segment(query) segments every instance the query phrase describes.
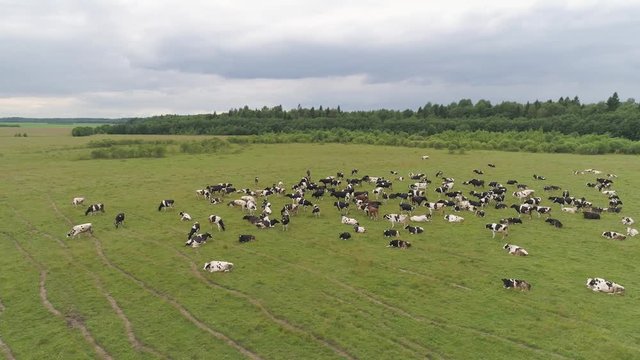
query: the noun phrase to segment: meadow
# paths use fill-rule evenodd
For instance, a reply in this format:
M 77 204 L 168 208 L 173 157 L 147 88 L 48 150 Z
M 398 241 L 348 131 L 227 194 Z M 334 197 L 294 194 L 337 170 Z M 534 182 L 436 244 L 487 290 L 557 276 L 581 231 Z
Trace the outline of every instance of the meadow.
M 0 128 L 0 331 L 0 354 L 6 358 L 84 359 L 89 358 L 140 359 L 338 359 L 639 359 L 640 335 L 636 330 L 640 289 L 637 237 L 615 242 L 599 236 L 605 230 L 624 231 L 621 216 L 639 219 L 638 156 L 547 154 L 471 150 L 461 154 L 441 150 L 353 144 L 234 144 L 219 153 L 187 154 L 170 151 L 163 158 L 91 159 L 89 141 L 116 139 L 195 141 L 200 136 L 112 136 L 70 137 L 70 129 L 32 128 L 28 137 L 14 137 L 15 128 Z M 437 201 L 435 172 L 457 179 L 454 190 L 475 190 L 461 182 L 476 177 L 505 184 L 509 178 L 525 183 L 545 199 L 560 192 L 543 192 L 544 185 L 557 185 L 606 208 L 607 197 L 584 185 L 595 180 L 595 175 L 573 175 L 573 170 L 593 168 L 618 175 L 613 186 L 624 202 L 622 214 L 607 213 L 598 221 L 586 221 L 578 214 L 561 213 L 557 204 L 551 214 L 565 225 L 558 230 L 534 215 L 513 226 L 507 240 L 493 239 L 484 224 L 517 215 L 513 210 L 487 208 L 485 219 L 463 212 L 464 224 L 450 224 L 437 214 L 420 235 L 402 234 L 401 239 L 412 242 L 410 250 L 391 249 L 381 233 L 391 225 L 385 220 L 372 220 L 356 210 L 349 211 L 368 231 L 356 235 L 341 221 L 330 196 L 319 201 L 321 216 L 314 219 L 309 210 L 293 216 L 289 228 L 258 229 L 243 220 L 241 210 L 196 199 L 195 189 L 227 181 L 239 188 L 263 188 L 281 181 L 290 189 L 309 169 L 316 180 L 343 171 L 348 178 L 352 168 L 359 168 L 359 175 L 392 177 L 391 169 L 406 177 L 409 172 L 422 172 L 435 182 L 427 190 L 429 201 Z M 191 224 L 179 221 L 179 211 L 189 212 L 214 238 L 198 249 L 183 246 Z M 587 277 L 603 277 L 625 286 L 627 294 L 615 296 L 593 292 L 585 287 Z M 236 265 L 230 273 L 205 273 L 201 266 L 209 260 L 231 261 Z M 522 278 L 533 284 L 530 293 L 503 289 L 501 278 Z M 95 234 L 66 238 L 71 225 L 92 221 Z M 501 247 L 506 241 L 527 248 L 529 257 L 509 256 Z M 206 223 L 210 214 L 223 216 L 228 231 L 220 232 Z M 85 217 L 86 205 L 103 202 L 107 213 Z M 176 199 L 176 209 L 163 212 L 156 210 L 161 199 Z M 380 208 L 381 213 L 399 213 L 398 200 L 390 200 Z M 112 221 L 118 212 L 126 212 L 126 226 L 115 230 Z M 275 215 L 290 198 L 270 196 Z M 256 241 L 240 245 L 239 234 L 255 234 Z M 394 181 L 394 191 L 405 191 L 412 181 Z M 72 207 L 71 198 L 86 196 L 85 206 Z M 340 232 L 351 231 L 353 238 L 347 241 L 337 239 Z M 533 180 L 532 174 L 545 175 L 546 181 Z M 356 190 L 372 190 L 374 186 L 365 183 Z M 472 169 L 483 169 L 484 175 L 473 174 Z M 509 195 L 506 204 L 518 202 Z

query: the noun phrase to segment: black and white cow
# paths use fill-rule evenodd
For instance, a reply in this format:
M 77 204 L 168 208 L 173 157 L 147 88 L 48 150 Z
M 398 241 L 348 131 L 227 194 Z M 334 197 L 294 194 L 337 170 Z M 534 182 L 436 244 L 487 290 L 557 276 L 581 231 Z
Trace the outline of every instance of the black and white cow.
M 84 197 L 74 197 L 72 200 L 72 205 L 75 206 L 82 205 L 84 203 L 85 199 Z
M 404 211 L 409 213 L 410 214 L 416 208 L 410 204 L 406 203 L 399 203 L 400 211 Z
M 495 238 L 495 234 L 497 233 L 501 233 L 502 235 L 502 239 L 504 239 L 507 235 L 508 237 L 508 224 L 490 223 L 485 225 L 485 228 L 491 230 L 492 232 L 492 238 Z
M 528 252 L 523 248 L 517 245 L 506 243 L 503 247 L 503 249 L 507 250 L 509 254 L 517 256 L 527 256 Z
M 551 218 L 549 218 L 544 221 L 550 224 L 557 228 L 562 228 L 563 226 L 563 224 L 557 219 Z
M 532 209 L 532 211 L 536 211 L 536 212 L 538 215 L 539 218 L 541 214 L 545 214 L 549 216 L 552 209 L 551 207 L 541 206 L 534 206 Z
M 511 218 L 504 218 L 499 221 L 500 224 L 522 224 L 522 220 L 519 218 L 509 217 Z
M 603 238 L 614 240 L 624 240 L 626 239 L 626 235 L 613 231 L 606 231 L 601 234 Z
M 518 279 L 508 279 L 504 278 L 502 279 L 503 283 L 503 287 L 507 289 L 517 289 L 523 291 L 529 291 L 531 288 L 531 286 L 527 281 Z
M 219 231 L 224 231 L 226 230 L 225 227 L 223 220 L 220 216 L 216 215 L 210 215 L 208 218 L 210 224 L 213 226 L 213 224 L 216 224 L 218 228 Z
M 349 203 L 340 201 L 336 201 L 335 203 L 334 201 L 334 205 L 340 212 L 341 213 L 348 214 L 349 207 Z
M 221 198 L 217 197 L 211 197 L 210 199 L 210 203 L 213 204 L 213 205 L 222 203 L 224 201 Z
M 407 241 L 401 240 L 392 240 L 388 243 L 390 244 L 386 247 L 390 247 L 404 249 L 408 249 L 410 246 L 411 248 L 411 243 Z
M 343 224 L 355 226 L 359 225 L 359 222 L 354 218 L 350 218 L 346 216 L 342 216 L 341 219 L 341 223 Z
M 116 229 L 120 227 L 118 226 L 123 226 L 124 224 L 125 218 L 125 214 L 123 213 L 118 213 L 115 218 L 115 222 L 114 222 Z
M 104 204 L 100 203 L 95 204 L 91 205 L 90 205 L 85 212 L 85 216 L 89 214 L 93 214 L 92 215 L 98 212 L 100 212 L 104 213 Z
M 192 219 L 192 218 L 189 213 L 184 212 L 180 212 L 179 214 L 180 216 L 180 220 L 183 221 L 191 221 Z
M 526 204 L 519 205 L 515 204 L 514 204 L 510 206 L 512 208 L 517 212 L 519 217 L 523 214 L 528 215 L 531 217 L 533 208 L 533 206 Z
M 159 205 L 158 210 L 158 211 L 165 210 L 169 208 L 173 208 L 175 203 L 175 201 L 171 199 L 166 199 L 168 200 L 162 200 Z
M 629 226 L 634 224 L 635 223 L 634 219 L 633 219 L 629 217 L 623 217 L 621 221 L 623 225 Z
M 414 226 L 416 227 L 409 225 L 405 226 L 405 228 L 409 233 L 410 234 L 414 235 L 417 234 L 422 233 L 424 232 L 424 228 L 419 226 Z
M 241 243 L 245 243 L 256 240 L 254 235 L 244 234 L 239 236 L 239 242 Z
M 366 228 L 363 227 L 358 225 L 355 225 L 354 228 L 354 232 L 359 233 L 364 233 L 366 232 Z
M 188 240 L 185 242 L 185 246 L 190 246 L 193 248 L 195 248 L 206 243 L 208 239 L 212 238 L 212 235 L 209 233 L 206 233 L 202 234 L 197 234 L 193 236 Z
M 400 234 L 398 230 L 392 229 L 387 229 L 386 231 L 385 229 L 383 233 L 384 237 L 398 237 Z
M 312 212 L 313 216 L 318 217 L 320 216 L 320 209 L 318 205 L 314 205 L 313 208 Z
M 73 226 L 71 230 L 67 233 L 67 237 L 74 237 L 82 233 L 87 233 L 93 234 L 92 223 L 83 223 L 85 224 L 81 224 Z
M 626 288 L 614 282 L 601 278 L 588 278 L 586 284 L 587 287 L 595 292 L 603 292 L 611 294 L 624 294 Z
M 450 214 L 449 215 L 445 215 L 444 218 L 447 221 L 451 223 L 461 223 L 465 221 L 464 217 L 456 215 Z
M 187 240 L 192 239 L 190 238 L 200 230 L 200 226 L 199 222 L 196 221 L 192 226 L 189 233 L 188 232 Z
M 394 227 L 396 223 L 406 223 L 408 220 L 408 216 L 403 214 L 384 214 L 383 218 L 390 221 L 393 228 Z
M 204 266 L 203 270 L 211 272 L 228 272 L 232 270 L 234 265 L 233 263 L 224 261 L 211 261 L 205 263 Z
M 348 232 L 344 232 L 340 234 L 339 237 L 342 240 L 347 240 L 351 238 L 351 234 Z

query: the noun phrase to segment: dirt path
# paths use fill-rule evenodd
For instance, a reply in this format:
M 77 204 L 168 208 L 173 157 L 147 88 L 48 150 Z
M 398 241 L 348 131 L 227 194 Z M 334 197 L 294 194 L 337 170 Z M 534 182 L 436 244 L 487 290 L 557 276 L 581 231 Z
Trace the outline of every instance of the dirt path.
M 15 360 L 15 358 L 11 350 L 7 344 L 3 341 L 1 337 L 0 338 L 0 351 L 4 354 L 5 358 L 9 359 L 10 360 Z M 0 317 L 2 314 L 6 309 L 4 305 L 1 301 L 0 301 Z

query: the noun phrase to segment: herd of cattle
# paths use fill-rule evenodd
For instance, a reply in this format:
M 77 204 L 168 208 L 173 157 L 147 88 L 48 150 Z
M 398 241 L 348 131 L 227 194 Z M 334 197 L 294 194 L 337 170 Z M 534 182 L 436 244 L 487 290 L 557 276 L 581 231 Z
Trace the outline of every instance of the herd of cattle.
M 405 191 L 394 192 L 393 181 L 405 181 L 396 171 L 391 171 L 394 180 L 370 176 L 357 177 L 359 169 L 353 169 L 349 180 L 341 171 L 313 182 L 310 170 L 288 191 L 282 182 L 262 189 L 236 188 L 230 183 L 218 183 L 195 191 L 196 199 L 205 199 L 213 205 L 226 203 L 229 207 L 237 207 L 243 211 L 243 220 L 258 229 L 274 228 L 278 224 L 286 231 L 292 218 L 301 210 L 311 209 L 312 217 L 320 217 L 320 202 L 326 195 L 336 199 L 333 205 L 339 214 L 341 223 L 350 226 L 355 233 L 364 233 L 368 230 L 354 217 L 348 216 L 355 211 L 372 220 L 382 219 L 389 222 L 391 228 L 384 230 L 382 235 L 386 238 L 396 238 L 389 241 L 387 247 L 409 250 L 411 242 L 399 239 L 400 231 L 394 227 L 399 224 L 410 236 L 424 233 L 424 228 L 414 223 L 427 223 L 433 221 L 435 212 L 447 223 L 460 224 L 465 222 L 464 213 L 479 217 L 485 217 L 485 211 L 491 207 L 498 209 L 513 208 L 518 217 L 509 217 L 484 225 L 493 235 L 500 234 L 503 240 L 509 235 L 510 226 L 522 223 L 522 216 L 532 219 L 534 212 L 537 217 L 546 216 L 545 222 L 557 228 L 562 228 L 563 224 L 559 220 L 551 218 L 552 206 L 544 206 L 542 197 L 536 197 L 536 190 L 514 180 L 508 180 L 506 184 L 515 186 L 515 191 L 511 192 L 503 185 L 495 181 L 486 183 L 483 179 L 475 178 L 462 182 L 463 186 L 473 186 L 467 197 L 462 191 L 454 191 L 455 179 L 444 176 L 440 170 L 435 175 L 442 182 L 433 190 L 438 201 L 428 202 L 426 194 L 432 183 L 424 173 L 408 173 L 412 182 Z M 622 202 L 612 186 L 615 175 L 607 174 L 586 186 L 594 188 L 607 197 L 609 206 L 605 208 L 597 207 L 583 197 L 573 197 L 568 190 L 562 191 L 562 196 L 549 196 L 550 205 L 560 204 L 560 211 L 573 214 L 581 212 L 583 219 L 594 220 L 600 219 L 603 212 L 620 213 Z M 588 278 L 586 286 L 594 291 L 616 294 L 625 292 L 623 286 L 601 278 Z M 213 237 L 210 232 L 200 233 L 200 223 L 196 220 L 189 230 L 185 246 L 196 247 L 204 244 Z M 602 237 L 614 240 L 621 240 L 638 235 L 638 230 L 632 227 L 634 220 L 629 217 L 623 217 L 621 222 L 626 228 L 626 233 L 610 230 L 602 232 Z M 203 270 L 211 272 L 229 272 L 233 267 L 233 263 L 215 260 L 205 263 Z M 280 220 L 270 218 L 273 213 L 270 199 L 272 195 L 292 199 L 280 209 Z M 531 290 L 531 285 L 525 280 L 504 278 L 503 287 L 508 289 Z M 66 237 L 74 237 L 82 233 L 93 234 L 92 222 L 72 226 Z M 503 247 L 509 254 L 517 256 L 529 256 L 528 251 L 517 245 L 506 243 Z M 399 212 L 380 215 L 382 209 L 393 199 L 400 199 Z M 208 220 L 211 226 L 216 225 L 219 232 L 227 230 L 221 216 L 209 215 Z M 105 205 L 97 202 L 86 209 L 85 216 L 105 212 Z M 156 210 L 163 211 L 175 208 L 175 199 L 162 199 Z M 241 243 L 253 242 L 257 237 L 252 234 L 241 234 L 237 240 Z M 124 225 L 125 213 L 117 213 L 114 224 L 117 229 Z M 178 217 L 182 221 L 193 221 L 191 215 L 181 210 Z M 601 174 L 599 170 L 588 169 L 574 172 L 574 174 Z M 72 199 L 72 206 L 82 206 L 86 198 L 76 197 Z M 352 238 L 351 232 L 345 231 L 339 234 L 339 239 L 347 240 Z M 563 189 L 557 186 L 544 186 L 543 191 L 558 191 Z M 509 207 L 506 203 L 509 193 L 517 201 Z M 365 184 L 374 187 L 371 191 L 355 189 Z M 544 176 L 533 174 L 533 180 L 547 180 Z M 474 174 L 483 175 L 483 170 L 473 169 Z M 236 199 L 227 199 L 235 194 L 242 194 Z M 427 160 L 428 156 L 424 155 L 420 159 Z M 256 187 L 259 181 L 257 176 L 255 180 Z M 487 164 L 493 169 L 495 164 Z

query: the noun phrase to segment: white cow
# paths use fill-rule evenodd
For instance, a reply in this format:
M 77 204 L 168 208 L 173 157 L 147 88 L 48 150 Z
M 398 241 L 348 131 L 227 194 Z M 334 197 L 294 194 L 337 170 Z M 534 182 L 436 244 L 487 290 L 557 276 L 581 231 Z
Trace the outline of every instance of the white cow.
M 72 200 L 72 205 L 75 206 L 82 205 L 84 203 L 85 199 L 84 197 L 74 197 Z
M 203 270 L 211 272 L 227 272 L 231 271 L 234 265 L 233 263 L 224 261 L 211 261 L 205 263 L 204 266 Z
M 409 220 L 415 222 L 427 222 L 431 221 L 431 215 L 427 215 L 429 214 L 425 215 L 415 215 L 410 217 Z
M 460 223 L 464 222 L 464 218 L 463 217 L 451 214 L 450 215 L 446 215 L 445 214 L 444 219 L 451 223 Z
M 92 234 L 93 233 L 92 228 L 92 223 L 83 223 L 85 224 L 81 224 L 73 226 L 71 230 L 67 233 L 67 237 L 74 237 L 79 234 L 88 232 Z
M 603 292 L 611 294 L 621 293 L 621 294 L 625 292 L 625 288 L 622 286 L 613 282 L 606 280 L 602 278 L 588 278 L 587 281 L 586 286 L 592 290 L 596 292 Z
M 519 256 L 527 256 L 528 252 L 524 249 L 517 245 L 506 243 L 503 247 L 504 249 L 508 251 L 509 254 Z
M 629 227 L 627 227 L 627 235 L 633 237 L 637 235 L 638 235 L 639 231 L 637 229 Z

